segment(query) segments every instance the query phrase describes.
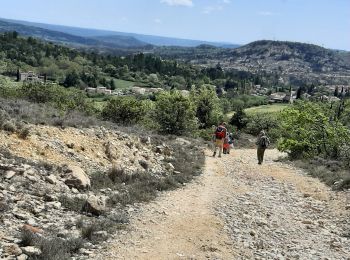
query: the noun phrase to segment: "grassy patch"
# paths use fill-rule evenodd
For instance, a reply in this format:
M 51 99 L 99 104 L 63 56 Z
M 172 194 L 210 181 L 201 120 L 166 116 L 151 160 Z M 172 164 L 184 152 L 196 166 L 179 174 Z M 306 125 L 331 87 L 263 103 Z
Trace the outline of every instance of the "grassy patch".
M 115 85 L 117 90 L 118 89 L 129 89 L 134 86 L 136 86 L 134 85 L 140 86 L 140 84 L 135 82 L 119 79 L 114 79 Z
M 264 105 L 256 106 L 244 109 L 244 112 L 246 112 L 248 116 L 249 115 L 257 114 L 272 113 L 276 113 L 281 111 L 289 106 L 289 104 L 270 104 L 268 105 Z M 235 111 L 231 111 L 226 114 L 226 115 L 229 119 L 230 118 L 235 114 Z
M 244 110 L 248 115 L 254 114 L 265 113 L 276 113 L 281 111 L 289 106 L 289 104 L 273 104 L 269 105 L 264 105 L 253 107 L 248 108 Z

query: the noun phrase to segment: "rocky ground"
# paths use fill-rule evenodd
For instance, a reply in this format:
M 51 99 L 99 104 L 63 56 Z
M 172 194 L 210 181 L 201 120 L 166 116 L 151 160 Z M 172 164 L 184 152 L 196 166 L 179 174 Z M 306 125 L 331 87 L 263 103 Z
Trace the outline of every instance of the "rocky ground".
M 71 255 L 78 259 L 84 258 L 91 259 L 92 252 L 100 247 L 116 229 L 124 228 L 128 221 L 128 207 L 117 204 L 112 206 L 107 203 L 110 198 L 120 198 L 123 191 L 127 192 L 122 183 L 116 189 L 110 188 L 114 176 L 105 175 L 113 166 L 115 174 L 125 176 L 131 176 L 135 173 L 160 178 L 165 175 L 176 173 L 174 166 L 168 161 L 172 156 L 172 150 L 159 139 L 151 137 L 141 137 L 99 127 L 86 129 L 67 128 L 63 129 L 47 126 L 32 126 L 30 137 L 23 139 L 13 133 L 1 131 L 0 136 L 1 143 L 0 148 L 0 259 L 53 259 L 68 259 Z M 176 138 L 175 142 L 182 142 L 186 145 L 188 141 Z M 56 254 L 55 258 L 48 258 L 54 255 L 52 250 L 63 251 Z M 95 182 L 104 182 L 96 188 Z M 92 177 L 99 174 L 106 177 Z
M 289 165 L 272 161 L 280 155 L 277 151 L 267 151 L 267 160 L 262 167 L 256 164 L 254 150 L 241 150 L 236 152 L 233 158 L 224 163 L 220 162 L 220 166 L 224 168 L 232 182 L 232 196 L 228 196 L 227 200 L 216 206 L 218 215 L 226 221 L 225 230 L 229 233 L 233 243 L 233 248 L 238 254 L 240 259 L 350 259 L 350 192 L 333 192 L 317 180 L 306 176 L 304 172 Z
M 151 203 L 133 210 L 130 225 L 127 232 L 123 231 L 115 235 L 115 241 L 95 255 L 93 259 L 350 259 L 350 207 L 349 192 L 334 192 L 316 179 L 308 177 L 303 171 L 285 163 L 276 161 L 282 154 L 274 150 L 267 150 L 265 163 L 261 166 L 256 163 L 255 149 L 240 149 L 220 159 L 207 156 L 205 174 L 181 189 L 164 194 Z

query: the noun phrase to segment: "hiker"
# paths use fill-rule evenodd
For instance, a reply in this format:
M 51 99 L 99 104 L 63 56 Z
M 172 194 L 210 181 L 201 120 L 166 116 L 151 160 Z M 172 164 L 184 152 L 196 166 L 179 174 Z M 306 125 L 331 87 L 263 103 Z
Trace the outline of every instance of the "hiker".
M 224 140 L 226 136 L 227 131 L 226 128 L 226 124 L 227 123 L 223 122 L 217 126 L 214 133 L 213 137 L 214 141 L 214 150 L 213 157 L 217 156 L 216 155 L 217 148 L 219 148 L 219 156 L 217 157 L 221 157 L 221 154 L 223 150 L 223 146 Z
M 233 146 L 233 134 L 231 133 L 227 133 L 226 136 L 225 141 L 224 139 L 223 152 L 225 154 L 230 154 L 230 151 Z
M 230 152 L 231 148 L 233 148 L 233 133 L 229 133 L 228 138 L 229 149 L 228 150 L 228 155 Z
M 260 133 L 256 142 L 257 148 L 257 150 L 258 164 L 262 164 L 265 151 L 265 149 L 269 146 L 270 142 L 270 141 L 266 134 L 264 130 L 263 129 Z
M 229 150 L 230 146 L 229 141 L 229 133 L 226 133 L 226 137 L 224 138 L 223 147 L 223 154 L 229 154 Z

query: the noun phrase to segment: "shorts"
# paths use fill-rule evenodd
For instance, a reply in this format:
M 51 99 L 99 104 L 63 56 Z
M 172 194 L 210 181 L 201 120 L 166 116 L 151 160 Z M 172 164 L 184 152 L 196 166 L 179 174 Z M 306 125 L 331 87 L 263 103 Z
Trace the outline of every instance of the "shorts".
M 223 147 L 224 139 L 216 139 L 215 142 L 215 146 L 219 147 Z

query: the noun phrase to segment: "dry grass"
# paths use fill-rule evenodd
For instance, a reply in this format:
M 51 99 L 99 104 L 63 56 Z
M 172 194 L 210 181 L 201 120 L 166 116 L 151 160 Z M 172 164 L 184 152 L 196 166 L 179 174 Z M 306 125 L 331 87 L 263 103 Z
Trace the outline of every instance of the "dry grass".
M 349 169 L 344 168 L 342 163 L 338 161 L 327 160 L 322 158 L 316 158 L 312 160 L 306 161 L 299 160 L 294 162 L 296 166 L 305 169 L 312 177 L 319 178 L 321 181 L 330 186 L 334 189 L 339 190 L 346 189 L 350 188 L 350 173 Z
M 74 238 L 64 239 L 57 237 L 52 234 L 48 237 L 44 237 L 34 234 L 24 229 L 21 233 L 21 246 L 34 246 L 39 248 L 42 253 L 38 256 L 33 256 L 29 259 L 38 260 L 60 260 L 71 259 L 72 254 L 77 253 L 79 249 L 83 246 L 84 240 L 80 238 Z

